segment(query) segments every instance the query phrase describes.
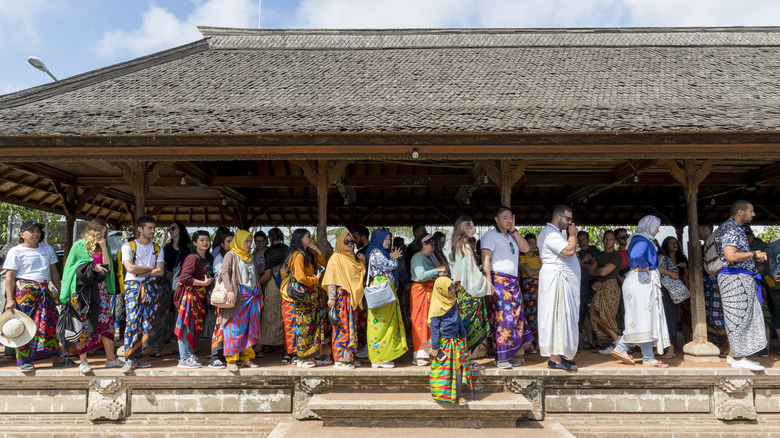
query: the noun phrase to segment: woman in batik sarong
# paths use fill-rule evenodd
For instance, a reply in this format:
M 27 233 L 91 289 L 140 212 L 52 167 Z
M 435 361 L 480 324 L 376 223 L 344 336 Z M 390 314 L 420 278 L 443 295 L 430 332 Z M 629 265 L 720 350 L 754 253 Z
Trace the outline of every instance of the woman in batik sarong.
M 261 334 L 260 326 L 262 302 L 262 295 L 259 290 L 258 280 L 259 276 L 251 251 L 253 241 L 251 233 L 245 230 L 239 230 L 231 242 L 230 251 L 225 254 L 218 279 L 223 282 L 227 291 L 228 302 L 233 303 L 233 307 L 218 309 L 217 324 L 214 334 L 216 341 L 221 338 L 228 371 L 237 372 L 239 366 L 258 367 L 252 360 L 255 356 L 253 345 L 258 342 Z
M 474 225 L 470 217 L 462 216 L 455 222 L 452 245 L 452 257 L 453 262 L 452 279 L 455 285 L 459 314 L 466 331 L 466 346 L 473 358 L 472 352 L 479 347 L 486 338 L 490 329 L 487 308 L 483 298 L 492 294 L 492 288 L 490 283 L 477 266 L 474 256 L 474 249 L 471 245 L 470 240 L 473 236 L 475 231 Z M 476 370 L 482 369 L 482 365 L 474 362 L 471 367 Z
M 622 336 L 610 354 L 628 365 L 635 365 L 633 357 L 628 354 L 629 345 L 633 343 L 640 345 L 644 366 L 664 368 L 669 366 L 660 360 L 655 359 L 653 352 L 653 343 L 655 342 L 658 353 L 662 354 L 664 349 L 670 345 L 669 337 L 661 294 L 661 286 L 658 268 L 659 263 L 654 236 L 658 233 L 661 222 L 657 217 L 648 215 L 641 219 L 635 231 L 631 236 L 628 243 L 629 271 L 626 275 L 622 288 L 625 311 L 625 329 Z
M 615 249 L 616 238 L 613 230 L 606 230 L 603 236 L 604 251 L 600 252 L 595 258 L 596 263 L 592 264 L 588 274 L 596 278 L 592 286 L 594 293 L 591 308 L 590 306 L 591 320 L 594 324 L 595 334 L 597 338 L 596 344 L 600 346 L 602 340 L 608 339 L 612 344 L 608 347 L 597 351 L 602 354 L 610 354 L 617 343 L 619 337 L 617 333 L 618 329 L 616 319 L 620 302 L 621 289 L 617 282 L 619 271 L 622 261 L 621 255 Z
M 214 262 L 209 250 L 210 244 L 210 237 L 207 231 L 199 230 L 193 234 L 192 239 L 195 246 L 195 252 L 184 259 L 177 286 L 174 292 L 174 304 L 177 311 L 177 319 L 174 331 L 178 341 L 180 359 L 178 364 L 178 368 L 199 368 L 202 364 L 197 355 L 197 341 L 203 330 L 206 308 L 207 289 L 213 283 L 213 274 L 209 272 L 209 267 Z
M 6 300 L 5 311 L 20 310 L 34 320 L 37 329 L 33 338 L 28 344 L 16 349 L 17 364 L 22 372 L 31 372 L 35 370 L 34 361 L 50 358 L 54 364 L 59 362 L 60 349 L 56 334 L 56 327 L 58 316 L 56 299 L 49 290 L 49 282 L 59 289 L 61 285 L 59 273 L 56 268 L 57 258 L 52 247 L 42 242 L 44 235 L 43 224 L 27 221 L 20 228 L 20 244 L 10 249 L 6 257 L 3 267 L 6 271 Z
M 108 229 L 106 223 L 98 218 L 89 222 L 86 229 L 79 240 L 74 243 L 69 252 L 64 268 L 60 293 L 60 300 L 63 304 L 70 301 L 83 317 L 83 332 L 74 349 L 80 358 L 79 373 L 84 375 L 92 371 L 87 359 L 88 352 L 104 348 L 106 355 L 105 368 L 122 367 L 124 362 L 116 358 L 114 352 L 114 318 L 111 309 L 111 299 L 115 292 L 114 273 L 110 258 L 111 250 L 106 240 Z
M 332 339 L 332 349 L 334 361 L 334 368 L 351 369 L 355 368 L 355 358 L 358 343 L 357 332 L 357 309 L 362 308 L 363 290 L 363 279 L 366 269 L 364 262 L 355 259 L 354 251 L 355 241 L 350 233 L 344 233 L 337 237 L 335 252 L 329 260 L 323 277 L 322 286 L 327 288 L 328 296 L 328 307 L 336 307 L 339 317 L 339 325 L 333 328 Z M 361 253 L 360 258 L 366 259 Z
M 529 233 L 524 236 L 530 247 L 529 251 L 520 255 L 519 264 L 519 268 L 522 275 L 520 283 L 523 301 L 523 309 L 527 324 L 534 338 L 532 345 L 528 352 L 533 353 L 537 352 L 533 346 L 533 344 L 537 344 L 538 334 L 537 310 L 538 296 L 539 274 L 542 264 L 538 251 L 536 235 L 532 233 Z
M 290 254 L 282 270 L 282 285 L 280 291 L 282 299 L 293 306 L 283 306 L 284 328 L 286 334 L 292 331 L 295 337 L 295 348 L 294 352 L 297 357 L 297 367 L 310 368 L 315 366 L 332 364 L 332 357 L 322 354 L 322 327 L 324 315 L 320 299 L 319 282 L 322 272 L 318 269 L 325 266 L 325 258 L 306 229 L 296 229 L 293 233 L 290 244 Z M 287 290 L 289 281 L 294 281 L 304 292 L 303 298 L 294 300 L 288 296 Z
M 375 309 L 368 309 L 367 320 L 368 329 L 367 333 L 368 357 L 374 368 L 393 368 L 395 359 L 403 355 L 408 349 L 400 306 L 396 295 L 396 301 Z M 371 279 L 371 286 L 387 281 L 397 295 L 398 279 L 396 270 L 401 253 L 400 248 L 389 252 L 392 242 L 392 236 L 390 232 L 382 229 L 375 229 L 371 236 L 366 253 L 369 259 L 368 266 L 368 274 Z
M 434 283 L 437 277 L 444 274 L 447 270 L 446 264 L 438 264 L 433 260 L 436 240 L 432 235 L 423 235 L 420 240 L 423 248 L 413 256 L 411 263 L 411 278 L 413 282 L 411 289 L 410 298 L 413 348 L 414 348 L 413 363 L 418 366 L 425 366 L 429 364 L 430 344 L 430 330 L 428 324 L 428 315 Z
M 467 405 L 466 399 L 462 395 L 462 385 L 466 385 L 472 390 L 470 359 L 466 344 L 466 329 L 461 321 L 456 298 L 456 285 L 449 277 L 439 277 L 435 282 L 428 320 L 431 328 L 431 348 L 432 360 L 430 376 L 430 390 L 434 400 L 462 405 Z

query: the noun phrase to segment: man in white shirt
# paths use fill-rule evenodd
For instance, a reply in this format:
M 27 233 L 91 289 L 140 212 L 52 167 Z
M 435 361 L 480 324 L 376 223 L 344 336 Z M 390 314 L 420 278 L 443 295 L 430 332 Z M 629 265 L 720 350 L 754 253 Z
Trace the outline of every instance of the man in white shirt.
M 493 296 L 487 299 L 489 308 L 490 324 L 495 346 L 496 364 L 499 368 L 509 368 L 522 364 L 522 359 L 512 359 L 515 355 L 524 351 L 523 347 L 533 341 L 533 337 L 524 315 L 522 294 L 518 279 L 519 255 L 530 250 L 529 244 L 515 229 L 515 216 L 508 207 L 502 206 L 495 211 L 495 228 L 485 233 L 481 239 L 481 252 L 484 273 L 493 285 Z
M 128 374 L 133 368 L 145 368 L 150 366 L 142 358 L 143 350 L 148 346 L 150 333 L 154 316 L 158 306 L 158 288 L 155 280 L 165 274 L 164 254 L 162 248 L 152 241 L 156 226 L 154 218 L 147 216 L 143 216 L 137 219 L 137 237 L 132 246 L 129 241 L 122 246 L 122 263 L 126 273 L 124 279 L 126 286 L 125 299 L 127 323 L 124 341 L 124 350 L 126 362 L 121 371 Z
M 576 239 L 577 229 L 573 221 L 571 207 L 560 205 L 554 209 L 552 222 L 546 225 L 537 238 L 542 265 L 539 275 L 539 285 L 537 311 L 540 353 L 542 357 L 548 357 L 548 368 L 576 371 L 578 367 L 572 360 L 578 349 L 579 336 L 578 325 L 580 301 L 580 268 L 576 255 Z M 566 238 L 563 234 L 564 228 L 568 234 Z

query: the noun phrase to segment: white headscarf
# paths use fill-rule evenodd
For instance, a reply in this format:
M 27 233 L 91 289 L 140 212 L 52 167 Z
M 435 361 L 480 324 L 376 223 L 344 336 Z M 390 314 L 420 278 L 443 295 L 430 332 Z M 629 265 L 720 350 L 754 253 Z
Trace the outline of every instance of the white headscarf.
M 636 229 L 629 239 L 626 245 L 630 245 L 631 240 L 638 235 L 642 236 L 646 238 L 651 242 L 655 240 L 654 236 L 659 229 L 661 224 L 661 220 L 657 217 L 651 215 L 647 215 L 640 220 Z

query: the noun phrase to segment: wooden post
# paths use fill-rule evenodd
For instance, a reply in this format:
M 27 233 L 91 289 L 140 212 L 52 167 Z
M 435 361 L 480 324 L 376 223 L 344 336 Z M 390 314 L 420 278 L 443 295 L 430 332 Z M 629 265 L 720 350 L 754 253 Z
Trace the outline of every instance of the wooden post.
M 143 161 L 138 161 L 135 167 L 124 162 L 112 162 L 113 165 L 121 170 L 123 177 L 129 184 L 133 188 L 134 196 L 133 222 L 132 227 L 134 231 L 136 229 L 135 224 L 138 218 L 145 214 L 146 195 L 151 185 L 158 180 L 160 173 L 169 163 L 163 162 L 159 162 L 153 163 L 150 167 L 150 163 Z
M 692 341 L 684 345 L 684 360 L 698 362 L 721 362 L 718 357 L 719 348 L 707 341 L 705 301 L 704 296 L 702 250 L 699 240 L 698 225 L 698 186 L 707 175 L 713 163 L 713 160 L 706 160 L 698 170 L 694 159 L 685 159 L 683 169 L 673 160 L 664 160 L 674 176 L 685 188 L 688 220 L 689 248 L 689 285 L 691 293 L 692 331 Z
M 317 234 L 316 238 L 319 246 L 323 254 L 326 254 L 327 248 L 327 209 L 328 187 L 328 177 L 327 160 L 318 160 L 317 165 L 317 181 L 316 181 L 318 201 L 318 217 Z
M 478 162 L 485 170 L 489 179 L 493 181 L 499 187 L 501 195 L 501 205 L 511 207 L 511 193 L 513 185 L 522 177 L 530 161 L 521 161 L 513 171 L 508 160 L 501 160 L 498 169 L 491 161 L 482 160 Z

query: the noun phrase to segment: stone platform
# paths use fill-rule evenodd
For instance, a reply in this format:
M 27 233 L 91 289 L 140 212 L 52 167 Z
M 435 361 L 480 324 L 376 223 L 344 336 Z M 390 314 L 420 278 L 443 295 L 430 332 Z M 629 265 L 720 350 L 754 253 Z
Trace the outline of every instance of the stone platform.
M 243 368 L 237 373 L 206 368 L 188 370 L 176 368 L 177 357 L 170 355 L 150 360 L 152 368 L 136 370 L 126 377 L 116 369 L 103 369 L 103 358 L 90 357 L 93 374 L 79 377 L 76 367 L 56 368 L 47 363 L 38 365 L 38 370 L 29 376 L 19 372 L 12 359 L 0 360 L 0 431 L 7 436 L 137 436 L 203 436 L 226 427 L 232 432 L 267 436 L 276 426 L 302 420 L 314 420 L 305 427 L 328 429 L 328 418 L 339 412 L 357 412 L 345 399 L 344 393 L 359 394 L 359 402 L 393 400 L 400 406 L 411 393 L 410 405 L 420 407 L 439 421 L 437 428 L 447 428 L 446 416 L 458 412 L 459 406 L 440 407 L 427 397 L 428 368 L 412 366 L 410 357 L 400 358 L 395 369 L 373 369 L 364 360 L 364 366 L 351 371 L 326 367 L 306 369 L 280 365 L 281 353 L 274 353 L 256 361 L 262 366 L 256 369 Z M 582 351 L 575 359 L 581 368 L 575 373 L 547 369 L 544 360 L 537 355 L 527 356 L 525 365 L 509 370 L 496 369 L 488 359 L 479 360 L 487 369 L 473 373 L 474 394 L 466 393 L 474 408 L 463 412 L 462 418 L 490 416 L 491 409 L 516 417 L 515 428 L 558 426 L 546 429 L 555 436 L 567 429 L 576 436 L 621 436 L 627 430 L 662 434 L 674 431 L 676 436 L 731 436 L 735 433 L 765 437 L 768 431 L 780 431 L 780 356 L 774 355 L 760 360 L 768 368 L 761 373 L 733 369 L 724 362 L 708 364 L 683 362 L 680 357 L 670 360 L 671 368 L 659 369 L 625 365 L 610 357 Z M 420 426 L 404 414 L 396 416 L 394 427 L 415 430 Z M 371 429 L 383 436 L 412 436 L 395 429 Z M 480 402 L 490 399 L 497 402 L 491 406 L 480 416 Z M 332 425 L 331 431 L 350 429 Z

